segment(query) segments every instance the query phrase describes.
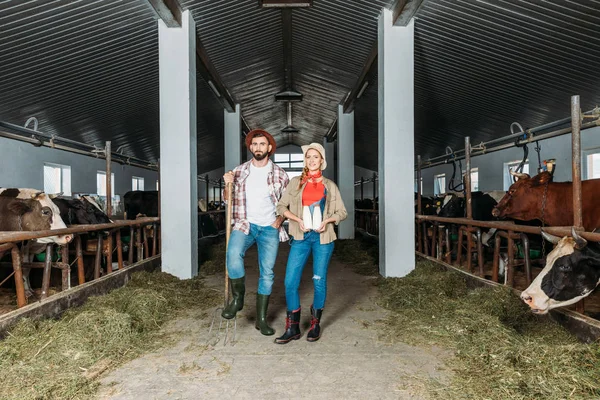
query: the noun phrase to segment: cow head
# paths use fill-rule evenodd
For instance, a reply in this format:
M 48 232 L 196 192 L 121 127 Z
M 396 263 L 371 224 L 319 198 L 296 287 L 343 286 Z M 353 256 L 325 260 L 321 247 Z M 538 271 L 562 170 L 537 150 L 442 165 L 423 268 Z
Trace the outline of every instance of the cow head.
M 445 196 L 443 203 L 438 214 L 441 217 L 455 218 L 464 217 L 465 209 L 465 201 L 464 197 L 460 197 L 455 194 L 450 194 Z
M 541 203 L 543 194 L 542 190 L 545 185 L 552 181 L 552 175 L 547 172 L 543 172 L 532 178 L 527 174 L 510 171 L 511 175 L 519 179 L 511 185 L 504 196 L 492 211 L 492 216 L 501 218 L 506 217 L 527 221 L 536 219 L 541 211 Z
M 600 245 L 596 243 L 588 244 L 586 240 L 580 237 L 573 228 L 571 237 L 560 238 L 543 233 L 544 238 L 556 244 L 554 250 L 548 254 L 545 267 L 528 288 L 521 293 L 521 298 L 531 309 L 534 313 L 545 314 L 551 309 L 573 304 L 592 293 L 600 281 Z
M 17 217 L 17 223 L 16 230 L 31 231 L 66 229 L 67 227 L 61 218 L 59 209 L 45 193 L 29 189 L 5 189 L 0 195 L 11 198 L 7 208 L 10 213 Z M 37 239 L 35 240 L 39 243 L 56 243 L 62 245 L 66 244 L 71 241 L 73 235 L 61 235 Z

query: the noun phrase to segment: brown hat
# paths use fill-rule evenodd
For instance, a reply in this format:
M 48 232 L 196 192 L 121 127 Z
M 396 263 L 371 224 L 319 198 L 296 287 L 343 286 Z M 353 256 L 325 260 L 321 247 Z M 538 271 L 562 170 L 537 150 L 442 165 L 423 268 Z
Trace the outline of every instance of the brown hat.
M 269 156 L 270 156 L 275 153 L 276 147 L 276 142 L 272 136 L 272 135 L 267 132 L 267 131 L 260 129 L 254 129 L 249 132 L 246 137 L 245 140 L 246 145 L 248 150 L 250 150 L 251 142 L 252 144 L 252 139 L 259 134 L 267 138 L 269 145 L 271 145 L 271 151 L 269 152 Z

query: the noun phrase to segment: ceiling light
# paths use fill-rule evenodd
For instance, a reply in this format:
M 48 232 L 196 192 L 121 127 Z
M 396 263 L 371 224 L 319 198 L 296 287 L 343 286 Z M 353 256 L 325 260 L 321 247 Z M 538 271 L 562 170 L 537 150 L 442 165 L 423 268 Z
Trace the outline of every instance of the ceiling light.
M 301 1 L 297 0 L 259 0 L 259 4 L 263 7 L 268 8 L 281 8 L 302 7 L 312 7 L 312 0 Z

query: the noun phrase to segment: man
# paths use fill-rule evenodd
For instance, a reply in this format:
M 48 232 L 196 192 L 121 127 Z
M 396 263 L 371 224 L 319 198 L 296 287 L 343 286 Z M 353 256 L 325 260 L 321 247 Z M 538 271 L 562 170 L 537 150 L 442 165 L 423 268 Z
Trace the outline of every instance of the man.
M 280 241 L 288 241 L 288 235 L 281 226 L 284 218 L 276 215 L 276 206 L 290 180 L 282 168 L 270 161 L 269 157 L 276 151 L 276 143 L 272 136 L 264 130 L 254 129 L 246 137 L 246 146 L 253 155 L 253 159 L 226 173 L 223 178 L 226 184 L 233 183 L 232 223 L 233 227 L 228 246 L 226 260 L 233 296 L 232 300 L 222 313 L 223 318 L 231 319 L 243 308 L 245 289 L 245 279 L 244 258 L 246 250 L 255 243 L 257 244 L 259 265 L 259 278 L 256 311 L 257 309 L 256 328 L 264 335 L 272 335 L 276 332 L 267 324 L 267 309 L 274 278 L 273 270 Z

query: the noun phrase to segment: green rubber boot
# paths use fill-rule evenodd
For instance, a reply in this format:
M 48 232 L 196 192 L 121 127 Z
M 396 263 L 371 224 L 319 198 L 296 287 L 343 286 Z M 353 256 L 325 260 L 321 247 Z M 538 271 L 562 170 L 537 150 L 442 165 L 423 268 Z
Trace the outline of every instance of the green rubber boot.
M 265 295 L 257 294 L 257 298 L 256 307 L 257 314 L 255 328 L 260 331 L 263 335 L 269 336 L 274 334 L 275 330 L 268 326 L 267 321 L 267 312 L 270 295 Z
M 233 319 L 236 315 L 237 312 L 243 309 L 244 302 L 245 288 L 245 277 L 235 279 L 230 279 L 230 284 L 232 292 L 232 299 L 230 303 L 223 310 L 221 314 L 223 318 L 228 319 Z

